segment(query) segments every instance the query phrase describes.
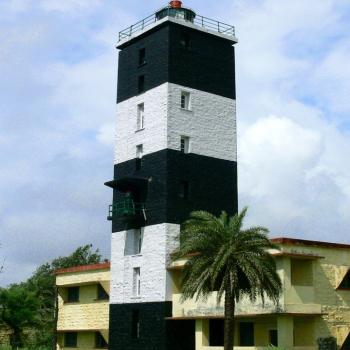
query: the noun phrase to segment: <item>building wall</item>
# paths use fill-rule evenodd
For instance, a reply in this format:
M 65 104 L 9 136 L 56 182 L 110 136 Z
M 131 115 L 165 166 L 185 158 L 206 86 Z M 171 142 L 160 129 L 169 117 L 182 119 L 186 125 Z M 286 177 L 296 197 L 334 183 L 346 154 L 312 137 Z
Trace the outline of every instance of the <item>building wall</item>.
M 111 291 L 111 304 L 149 302 L 171 301 L 172 297 L 171 282 L 169 274 L 164 267 L 170 264 L 170 254 L 177 246 L 179 231 L 179 225 L 171 224 L 159 224 L 142 228 L 143 236 L 141 253 L 137 255 L 126 255 L 125 248 L 128 234 L 132 234 L 132 230 L 112 233 L 111 250 L 112 254 L 111 258 L 112 262 L 111 275 L 112 280 Z M 133 268 L 139 267 L 141 272 L 141 293 L 140 297 L 135 297 L 133 293 Z

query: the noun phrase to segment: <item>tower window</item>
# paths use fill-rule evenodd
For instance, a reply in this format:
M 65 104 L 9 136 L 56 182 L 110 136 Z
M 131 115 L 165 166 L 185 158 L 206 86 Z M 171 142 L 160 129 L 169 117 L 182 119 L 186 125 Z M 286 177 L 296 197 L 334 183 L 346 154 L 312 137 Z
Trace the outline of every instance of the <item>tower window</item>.
M 64 346 L 67 347 L 77 347 L 77 332 L 67 332 L 66 334 L 65 332 Z
M 146 64 L 146 50 L 147 49 L 143 48 L 139 50 L 139 66 L 141 66 L 145 64 Z
M 106 341 L 103 336 L 102 336 L 100 332 L 95 332 L 95 348 L 100 349 L 107 348 L 108 346 L 107 342 Z
M 142 233 L 140 228 L 136 229 L 134 229 L 134 238 L 133 236 L 134 242 L 134 254 L 139 254 L 141 253 L 142 241 Z
M 79 302 L 79 287 L 69 287 L 67 290 L 67 302 L 70 303 Z
M 190 138 L 186 136 L 181 136 L 181 142 L 180 146 L 181 148 L 181 152 L 186 154 L 189 153 L 190 149 Z
M 143 145 L 141 144 L 142 145 L 137 145 L 136 148 L 136 170 L 140 170 L 142 167 L 143 150 Z
M 188 50 L 189 48 L 190 50 L 191 44 L 190 35 L 186 33 L 182 33 L 181 36 L 180 43 L 182 47 Z
M 140 272 L 140 268 L 138 267 L 133 269 L 133 294 L 135 297 L 139 297 L 141 294 L 141 285 Z
M 180 181 L 179 196 L 180 198 L 185 199 L 189 199 L 189 193 L 190 189 L 189 182 L 187 181 Z
M 144 92 L 145 88 L 145 77 L 146 76 L 142 75 L 138 77 L 138 93 L 140 93 Z
M 183 109 L 190 110 L 190 100 L 191 94 L 189 92 L 183 91 L 181 93 L 181 108 Z
M 137 106 L 137 130 L 142 130 L 144 127 L 144 103 L 142 103 Z
M 109 300 L 109 296 L 107 292 L 105 290 L 101 285 L 102 284 L 98 284 L 97 287 L 97 300 Z
M 139 310 L 133 310 L 132 313 L 132 318 L 131 331 L 131 335 L 133 339 L 138 339 L 140 336 L 140 314 Z

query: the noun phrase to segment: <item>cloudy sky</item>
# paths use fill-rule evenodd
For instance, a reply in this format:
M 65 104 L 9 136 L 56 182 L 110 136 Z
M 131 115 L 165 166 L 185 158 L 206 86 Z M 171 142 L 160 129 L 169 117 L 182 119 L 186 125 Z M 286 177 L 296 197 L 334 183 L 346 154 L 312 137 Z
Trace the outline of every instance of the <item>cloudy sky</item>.
M 117 72 L 117 54 L 115 47 L 118 32 L 164 5 L 166 1 L 114 0 L 0 0 L 0 237 L 0 261 L 5 260 L 4 273 L 0 275 L 0 286 L 24 279 L 40 264 L 60 255 L 68 254 L 79 245 L 91 243 L 109 257 L 110 225 L 106 220 L 107 207 L 111 200 L 111 191 L 102 184 L 113 177 L 113 142 Z M 268 225 L 273 236 L 285 236 L 350 243 L 350 117 L 350 3 L 344 0 L 229 0 L 211 1 L 188 0 L 184 3 L 203 15 L 235 25 L 239 43 L 237 47 L 237 63 L 239 174 L 240 207 L 250 206 L 248 223 Z

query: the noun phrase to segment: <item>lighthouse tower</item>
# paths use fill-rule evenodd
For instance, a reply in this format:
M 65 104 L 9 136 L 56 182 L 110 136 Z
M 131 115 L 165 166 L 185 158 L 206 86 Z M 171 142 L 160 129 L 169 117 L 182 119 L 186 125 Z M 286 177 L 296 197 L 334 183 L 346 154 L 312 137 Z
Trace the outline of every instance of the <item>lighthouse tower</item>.
M 237 212 L 237 186 L 234 46 L 236 40 L 233 27 L 198 15 L 192 10 L 182 7 L 181 1 L 171 1 L 170 5 L 119 33 L 119 58 L 114 175 L 114 179 L 105 184 L 113 189 L 113 199 L 108 218 L 112 222 L 110 319 L 109 350 L 194 350 L 194 321 L 171 321 L 173 285 L 171 272 L 167 269 L 171 261 L 171 254 L 179 244 L 180 226 L 193 210 L 205 210 L 218 215 L 223 209 L 230 214 Z

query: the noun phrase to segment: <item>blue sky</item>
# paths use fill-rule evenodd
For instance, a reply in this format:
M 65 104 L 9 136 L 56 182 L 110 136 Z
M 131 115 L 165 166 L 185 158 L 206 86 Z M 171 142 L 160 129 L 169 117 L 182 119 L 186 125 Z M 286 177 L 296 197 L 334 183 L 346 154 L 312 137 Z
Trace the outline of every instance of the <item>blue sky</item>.
M 86 0 L 0 0 L 0 106 L 0 259 L 5 259 L 5 270 L 0 276 L 0 286 L 25 279 L 38 265 L 57 256 L 67 254 L 81 244 L 92 243 L 109 257 L 110 225 L 106 220 L 107 207 L 111 200 L 111 191 L 102 184 L 113 177 L 113 143 L 117 70 L 117 52 L 115 48 L 118 32 L 166 4 L 162 1 Z M 203 15 L 235 25 L 239 43 L 237 47 L 238 134 L 240 206 L 250 206 L 248 224 L 261 224 L 269 227 L 273 236 L 285 236 L 350 243 L 350 167 L 348 158 L 350 153 L 350 64 L 350 5 L 347 1 L 329 0 L 235 0 L 207 1 L 189 0 L 184 3 Z

